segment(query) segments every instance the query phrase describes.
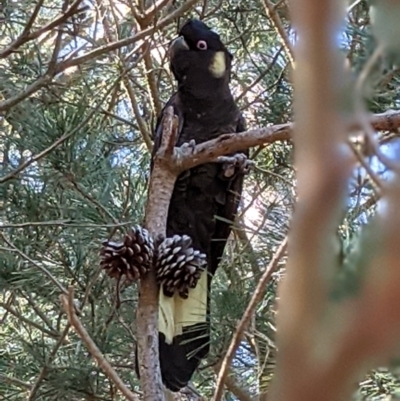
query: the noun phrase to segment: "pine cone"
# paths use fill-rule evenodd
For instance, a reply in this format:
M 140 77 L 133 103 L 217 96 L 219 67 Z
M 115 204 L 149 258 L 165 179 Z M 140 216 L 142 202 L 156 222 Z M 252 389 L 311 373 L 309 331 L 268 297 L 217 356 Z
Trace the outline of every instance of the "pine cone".
M 191 246 L 192 240 L 188 235 L 175 235 L 171 238 L 167 238 L 162 242 L 158 248 L 158 255 L 156 267 L 157 267 L 156 276 L 158 284 L 162 286 L 165 295 L 171 297 L 176 290 L 182 298 L 187 298 L 189 288 L 195 288 L 202 272 L 206 269 L 206 255 L 198 250 L 194 250 Z
M 147 273 L 150 267 L 154 253 L 154 247 L 152 238 L 147 230 L 139 226 L 136 226 L 127 232 L 123 240 L 119 242 L 109 241 L 103 241 L 100 253 L 101 257 L 100 265 L 110 277 L 119 279 L 125 274 L 128 281 L 135 281 Z

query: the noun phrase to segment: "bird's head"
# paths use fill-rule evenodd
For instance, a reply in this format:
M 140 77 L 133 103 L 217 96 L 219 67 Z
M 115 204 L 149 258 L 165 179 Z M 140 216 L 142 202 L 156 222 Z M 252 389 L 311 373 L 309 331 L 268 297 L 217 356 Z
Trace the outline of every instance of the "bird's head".
M 179 36 L 171 42 L 169 49 L 169 54 L 172 72 L 180 85 L 208 84 L 220 82 L 229 83 L 232 56 L 222 42 L 218 34 L 210 29 L 206 24 L 199 20 L 188 20 L 181 28 L 179 32 Z

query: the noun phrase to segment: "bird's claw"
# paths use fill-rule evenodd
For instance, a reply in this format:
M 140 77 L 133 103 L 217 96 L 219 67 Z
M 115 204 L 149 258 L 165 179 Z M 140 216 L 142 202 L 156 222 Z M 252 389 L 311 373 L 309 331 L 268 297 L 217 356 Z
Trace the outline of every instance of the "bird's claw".
M 192 139 L 188 142 L 186 142 L 182 144 L 180 148 L 182 152 L 186 155 L 190 155 L 194 153 L 196 147 L 196 143 L 194 139 Z
M 238 173 L 243 174 L 247 174 L 251 169 L 255 162 L 251 160 L 243 153 L 238 153 L 232 156 L 226 156 L 221 158 L 223 163 L 223 174 L 224 178 L 231 178 L 234 174 Z
M 192 139 L 188 142 L 183 143 L 180 147 L 176 147 L 175 150 L 176 157 L 179 159 L 187 157 L 193 155 L 195 151 L 196 145 L 196 143 L 194 139 Z

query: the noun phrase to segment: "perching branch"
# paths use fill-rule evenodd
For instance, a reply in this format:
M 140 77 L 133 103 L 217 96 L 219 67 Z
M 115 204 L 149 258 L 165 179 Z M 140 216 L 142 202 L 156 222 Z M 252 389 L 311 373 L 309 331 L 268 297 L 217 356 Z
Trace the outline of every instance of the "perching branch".
M 269 127 L 252 129 L 241 133 L 225 134 L 215 139 L 197 145 L 193 154 L 169 160 L 168 168 L 176 168 L 182 171 L 196 166 L 205 163 L 214 161 L 217 157 L 250 148 L 256 146 L 275 143 L 273 142 L 291 140 L 293 127 L 293 123 L 286 123 Z M 103 100 L 89 113 L 88 116 L 80 125 L 70 132 L 65 134 L 43 151 L 33 156 L 16 169 L 5 176 L 0 177 L 0 184 L 5 182 L 15 177 L 22 172 L 34 162 L 40 160 L 63 143 L 81 129 L 99 109 Z M 395 110 L 391 110 L 384 113 L 380 113 L 371 115 L 369 120 L 373 129 L 380 131 L 396 131 L 400 126 L 400 111 Z M 349 130 L 360 129 L 359 125 L 353 120 L 349 125 Z M 103 98 L 107 97 L 110 91 L 108 91 Z
M 147 275 L 141 279 L 137 315 L 138 358 L 141 381 L 145 401 L 164 400 L 164 396 L 159 364 L 158 333 L 158 288 L 155 276 L 154 265 Z M 178 173 L 171 168 L 177 131 L 177 120 L 173 113 L 173 108 L 169 107 L 165 112 L 162 124 L 162 140 L 161 145 L 153 159 L 153 168 L 150 181 L 144 226 L 150 233 L 157 244 L 159 238 L 166 237 L 166 219 L 171 196 Z
M 293 123 L 274 125 L 274 126 L 249 130 L 241 133 L 225 134 L 215 139 L 197 145 L 193 153 L 184 157 L 175 158 L 176 167 L 181 171 L 189 169 L 204 163 L 215 161 L 218 157 L 260 145 L 270 144 L 279 141 L 287 141 L 292 139 L 292 135 Z M 400 125 L 400 111 L 388 111 L 388 112 L 372 115 L 369 119 L 372 127 L 376 130 L 382 131 L 389 130 L 396 130 Z M 355 121 L 351 121 L 346 125 L 349 131 L 360 129 L 360 125 Z M 320 124 L 326 126 L 322 120 Z M 321 116 L 317 119 L 321 120 Z

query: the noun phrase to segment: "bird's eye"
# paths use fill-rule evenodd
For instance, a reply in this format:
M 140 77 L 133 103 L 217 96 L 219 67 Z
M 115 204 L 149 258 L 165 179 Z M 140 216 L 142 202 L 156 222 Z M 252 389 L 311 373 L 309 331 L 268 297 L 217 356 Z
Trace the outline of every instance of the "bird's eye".
M 207 43 L 203 40 L 199 40 L 197 43 L 197 48 L 200 50 L 207 50 Z

